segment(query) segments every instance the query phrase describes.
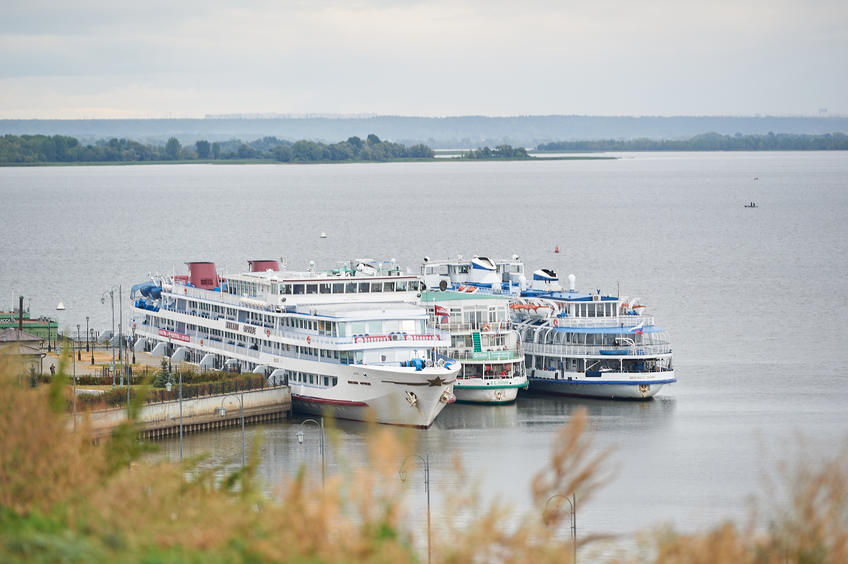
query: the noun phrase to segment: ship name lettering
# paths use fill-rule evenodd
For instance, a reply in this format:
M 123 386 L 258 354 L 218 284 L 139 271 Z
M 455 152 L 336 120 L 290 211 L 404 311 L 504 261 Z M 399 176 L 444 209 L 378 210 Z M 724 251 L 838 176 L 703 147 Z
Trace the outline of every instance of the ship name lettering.
M 227 329 L 239 330 L 239 324 L 234 322 L 227 321 L 225 325 Z

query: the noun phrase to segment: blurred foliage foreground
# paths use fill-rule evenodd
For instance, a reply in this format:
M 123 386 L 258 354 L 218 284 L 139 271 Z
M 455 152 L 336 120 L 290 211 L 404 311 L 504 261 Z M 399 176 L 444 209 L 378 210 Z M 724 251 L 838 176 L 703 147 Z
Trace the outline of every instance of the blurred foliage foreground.
M 374 426 L 367 439 L 368 468 L 328 477 L 325 490 L 301 472 L 270 499 L 257 484 L 258 444 L 245 468 L 221 478 L 221 469 L 201 469 L 197 460 L 177 464 L 165 461 L 150 463 L 138 460 L 147 447 L 138 439 L 131 419 L 108 440 L 95 445 L 85 429 L 70 433 L 67 414 L 68 388 L 64 365 L 50 385 L 33 389 L 20 385 L 15 371 L 0 357 L 0 562 L 356 562 L 397 563 L 426 561 L 424 515 L 404 519 L 406 485 L 397 478 L 400 461 L 414 453 L 414 431 Z M 607 453 L 592 448 L 586 432 L 587 415 L 579 411 L 557 435 L 548 465 L 531 481 L 534 514 L 519 517 L 499 502 L 484 503 L 471 487 L 442 496 L 447 502 L 432 535 L 432 562 L 570 562 L 572 552 L 567 533 L 570 516 L 564 498 L 576 490 L 582 504 L 604 478 Z M 800 468 L 793 476 L 791 503 L 758 527 L 741 528 L 730 523 L 700 534 L 682 535 L 666 530 L 647 534 L 648 546 L 638 554 L 592 557 L 588 561 L 731 562 L 848 562 L 846 483 L 848 474 L 844 451 L 815 470 Z M 593 553 L 591 538 L 580 536 L 581 560 Z M 457 460 L 457 475 L 464 476 Z

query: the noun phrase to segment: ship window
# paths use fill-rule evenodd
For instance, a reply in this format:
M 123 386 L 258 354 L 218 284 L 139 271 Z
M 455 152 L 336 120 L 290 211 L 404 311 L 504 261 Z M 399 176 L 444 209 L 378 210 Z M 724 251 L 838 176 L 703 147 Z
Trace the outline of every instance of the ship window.
M 314 284 L 307 284 L 306 287 L 306 293 L 309 294 L 314 294 L 318 293 L 318 285 L 313 283 Z
M 383 291 L 386 292 L 394 292 L 395 288 L 395 283 L 393 282 L 385 282 L 384 285 Z
M 405 281 L 397 281 L 396 284 L 396 291 L 400 292 L 404 292 L 407 291 L 407 282 Z
M 323 294 L 327 294 L 331 293 L 331 285 L 328 283 L 320 283 L 319 285 L 320 293 Z
M 382 282 L 375 282 L 371 284 L 371 292 L 382 292 L 382 288 L 383 284 Z
M 367 325 L 369 334 L 378 334 L 382 333 L 382 320 L 377 320 L 375 321 L 368 321 Z
M 304 284 L 294 284 L 293 287 L 293 293 L 296 294 L 304 294 Z
M 339 294 L 344 293 L 344 286 L 346 286 L 342 283 L 334 283 L 332 287 L 332 292 L 336 294 Z
M 362 283 L 359 283 L 359 293 L 369 293 L 370 289 L 370 284 L 366 282 Z
M 349 282 L 345 284 L 346 288 L 346 293 L 356 293 L 357 291 L 357 283 L 353 282 Z
M 292 292 L 292 285 L 290 284 L 282 284 L 281 287 L 281 294 L 290 295 Z
M 409 290 L 412 291 L 418 291 L 419 289 L 419 281 L 415 280 L 409 282 Z

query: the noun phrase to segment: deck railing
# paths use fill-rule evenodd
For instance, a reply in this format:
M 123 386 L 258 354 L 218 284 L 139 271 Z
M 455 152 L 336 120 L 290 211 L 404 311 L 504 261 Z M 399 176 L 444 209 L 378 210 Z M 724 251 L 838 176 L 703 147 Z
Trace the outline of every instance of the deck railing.
M 523 347 L 524 353 L 558 356 L 598 355 L 607 357 L 611 359 L 628 355 L 649 356 L 668 354 L 672 352 L 671 344 L 645 345 L 637 345 L 633 347 L 624 347 L 613 345 L 572 345 L 550 344 L 530 343 L 524 342 Z M 618 350 L 624 352 L 620 355 L 600 353 L 606 351 Z

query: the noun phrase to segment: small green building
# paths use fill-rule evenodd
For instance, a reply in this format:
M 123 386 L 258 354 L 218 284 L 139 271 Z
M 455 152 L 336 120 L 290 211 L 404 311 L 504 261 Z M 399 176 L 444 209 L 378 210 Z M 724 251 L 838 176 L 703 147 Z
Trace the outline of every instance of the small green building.
M 47 341 L 55 341 L 57 337 L 58 325 L 57 321 L 46 317 L 40 317 L 36 319 L 31 319 L 29 311 L 23 311 L 22 328 L 24 332 L 37 336 Z M 10 328 L 18 329 L 19 325 L 19 312 L 16 310 L 11 312 L 0 312 L 0 332 Z

